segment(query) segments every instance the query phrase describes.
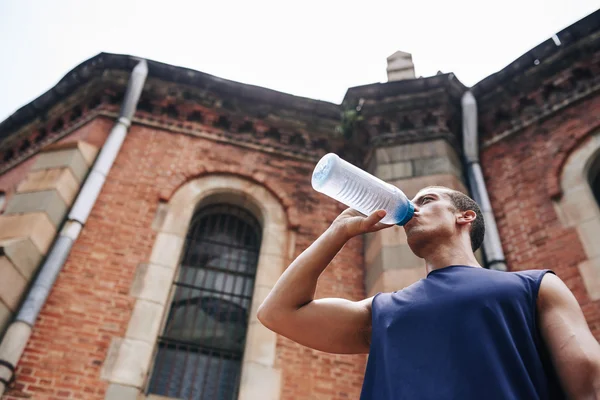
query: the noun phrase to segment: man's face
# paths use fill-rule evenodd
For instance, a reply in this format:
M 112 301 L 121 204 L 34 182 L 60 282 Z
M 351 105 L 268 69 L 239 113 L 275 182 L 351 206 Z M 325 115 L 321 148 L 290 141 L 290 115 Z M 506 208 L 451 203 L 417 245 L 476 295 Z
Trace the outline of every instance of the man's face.
M 450 238 L 457 233 L 456 221 L 458 213 L 450 199 L 448 190 L 437 188 L 429 188 L 419 191 L 412 201 L 415 208 L 414 216 L 404 227 L 407 236 L 407 240 L 410 247 L 415 254 L 420 257 L 424 257 L 423 249 L 432 243 L 444 241 Z

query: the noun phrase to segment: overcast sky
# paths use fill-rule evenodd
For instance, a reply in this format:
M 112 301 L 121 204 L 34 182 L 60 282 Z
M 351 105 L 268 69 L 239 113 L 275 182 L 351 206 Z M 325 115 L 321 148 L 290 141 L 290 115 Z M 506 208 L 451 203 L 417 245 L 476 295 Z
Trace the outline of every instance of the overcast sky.
M 503 67 L 555 33 L 600 8 L 600 0 L 511 0 L 495 1 L 475 0 L 351 1 L 303 0 L 294 2 L 283 0 L 206 1 L 64 0 L 0 0 L 0 121 L 47 90 L 76 65 L 100 52 L 131 54 L 194 69 L 229 79 L 266 87 L 293 94 L 340 103 L 348 87 L 386 81 L 386 57 L 399 50 L 412 53 L 418 77 L 434 75 L 437 71 L 454 72 L 463 83 L 470 86 Z

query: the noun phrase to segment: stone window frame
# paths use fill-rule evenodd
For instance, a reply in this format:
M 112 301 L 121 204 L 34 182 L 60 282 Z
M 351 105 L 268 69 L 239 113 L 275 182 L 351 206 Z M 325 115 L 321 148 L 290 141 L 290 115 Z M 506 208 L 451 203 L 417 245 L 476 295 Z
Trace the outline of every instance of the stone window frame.
M 190 223 L 195 211 L 210 204 L 225 203 L 243 207 L 255 215 L 262 227 L 262 239 L 242 364 L 239 400 L 261 399 L 278 400 L 281 394 L 281 371 L 276 366 L 276 347 L 277 335 L 262 325 L 256 317 L 257 310 L 287 266 L 286 262 L 294 243 L 294 235 L 288 228 L 288 218 L 284 207 L 273 193 L 259 184 L 239 176 L 209 174 L 189 181 L 178 188 L 168 201 L 160 205 L 153 227 L 158 232 L 149 261 L 139 267 L 131 289 L 131 295 L 136 298 L 133 312 L 124 338 L 114 338 L 103 366 L 102 378 L 110 382 L 105 399 L 135 399 L 148 383 L 156 349 L 157 337 L 163 331 L 172 292 L 173 281 L 183 250 Z M 147 400 L 167 398 L 149 394 Z
M 600 156 L 600 130 L 596 130 L 583 142 L 569 154 L 563 166 L 559 177 L 562 196 L 554 202 L 559 218 L 564 226 L 575 228 L 584 249 L 587 259 L 578 265 L 588 295 L 591 300 L 600 300 L 600 248 L 597 244 L 597 240 L 600 235 L 600 206 L 597 202 L 593 193 L 589 179 L 590 169 Z

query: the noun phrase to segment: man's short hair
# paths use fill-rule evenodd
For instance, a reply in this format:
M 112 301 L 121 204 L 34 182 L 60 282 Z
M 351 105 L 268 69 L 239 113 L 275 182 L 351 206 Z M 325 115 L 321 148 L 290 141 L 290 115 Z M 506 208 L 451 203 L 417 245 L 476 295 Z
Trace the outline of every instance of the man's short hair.
M 459 191 L 442 186 L 430 186 L 424 189 L 433 189 L 437 188 L 446 190 L 451 202 L 458 211 L 464 211 L 471 210 L 475 212 L 477 216 L 475 220 L 472 222 L 471 227 L 470 235 L 472 250 L 476 251 L 482 244 L 485 232 L 485 225 L 483 215 L 479 206 L 472 198 Z

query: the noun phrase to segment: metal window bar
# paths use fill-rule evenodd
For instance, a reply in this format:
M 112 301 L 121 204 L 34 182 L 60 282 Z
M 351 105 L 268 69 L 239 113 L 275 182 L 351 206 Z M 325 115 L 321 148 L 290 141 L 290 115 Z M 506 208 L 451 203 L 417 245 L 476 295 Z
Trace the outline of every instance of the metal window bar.
M 212 400 L 237 400 L 240 381 L 241 366 L 261 240 L 261 228 L 256 218 L 243 208 L 221 204 L 206 207 L 197 212 L 192 219 L 186 240 L 184 254 L 174 285 L 174 294 L 164 331 L 158 339 L 158 346 L 148 392 L 177 399 Z

